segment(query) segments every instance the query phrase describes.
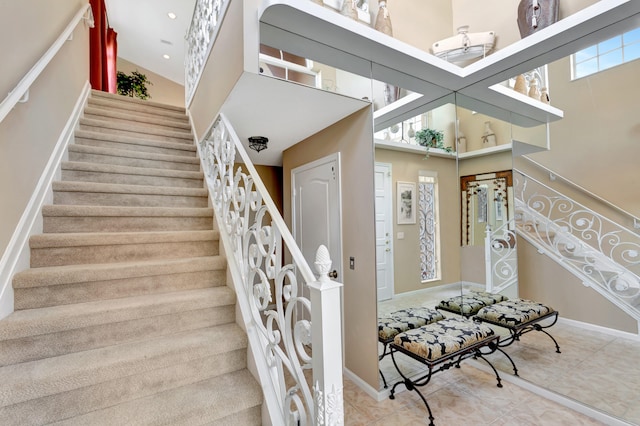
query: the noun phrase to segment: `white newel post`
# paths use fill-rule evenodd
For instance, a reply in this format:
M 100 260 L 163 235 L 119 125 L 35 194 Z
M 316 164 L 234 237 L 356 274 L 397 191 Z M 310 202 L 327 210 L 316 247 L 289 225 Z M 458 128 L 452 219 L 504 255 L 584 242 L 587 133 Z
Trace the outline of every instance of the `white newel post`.
M 490 293 L 493 291 L 493 278 L 492 255 L 492 243 L 491 226 L 487 223 L 485 233 L 485 265 L 486 287 L 486 291 Z
M 340 298 L 341 283 L 331 281 L 328 275 L 331 269 L 331 261 L 328 249 L 322 244 L 317 250 L 315 265 L 319 276 L 318 280 L 310 284 L 312 351 L 313 385 L 315 408 L 315 425 L 344 425 L 342 358 L 342 336 Z

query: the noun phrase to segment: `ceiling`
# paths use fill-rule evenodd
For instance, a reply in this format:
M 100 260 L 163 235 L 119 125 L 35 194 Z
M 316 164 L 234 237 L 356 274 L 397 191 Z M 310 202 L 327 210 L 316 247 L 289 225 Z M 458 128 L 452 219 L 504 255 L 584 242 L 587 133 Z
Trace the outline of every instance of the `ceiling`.
M 282 166 L 282 154 L 284 150 L 359 110 L 371 106 L 370 102 L 278 79 L 251 73 L 244 73 L 222 107 L 222 112 L 229 119 L 254 164 L 278 166 Z M 258 153 L 248 149 L 248 136 L 264 136 L 269 139 L 268 148 Z M 277 108 L 273 107 L 277 101 Z
M 196 0 L 105 0 L 109 23 L 112 28 L 118 33 L 118 56 L 175 82 L 184 85 L 185 36 L 190 24 Z M 176 13 L 176 19 L 171 19 L 166 15 L 170 12 Z M 169 55 L 169 59 L 162 58 L 164 54 Z

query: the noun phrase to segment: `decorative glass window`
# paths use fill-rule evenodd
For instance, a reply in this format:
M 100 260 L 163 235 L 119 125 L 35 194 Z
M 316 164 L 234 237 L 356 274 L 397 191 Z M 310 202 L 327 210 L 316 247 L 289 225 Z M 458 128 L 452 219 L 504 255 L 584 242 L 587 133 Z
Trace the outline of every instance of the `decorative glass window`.
M 640 27 L 630 31 L 581 50 L 572 55 L 572 79 L 576 79 L 587 76 L 636 59 L 640 58 Z
M 422 283 L 441 279 L 440 256 L 440 239 L 438 203 L 437 173 L 421 171 L 419 176 L 418 201 L 419 240 L 420 256 L 420 275 Z

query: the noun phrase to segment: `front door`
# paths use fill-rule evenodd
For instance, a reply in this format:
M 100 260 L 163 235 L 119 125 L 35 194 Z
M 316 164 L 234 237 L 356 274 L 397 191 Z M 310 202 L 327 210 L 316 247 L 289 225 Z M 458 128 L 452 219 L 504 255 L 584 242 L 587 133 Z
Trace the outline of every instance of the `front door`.
M 394 290 L 393 251 L 392 243 L 393 232 L 392 203 L 391 164 L 385 163 L 376 163 L 374 175 L 375 177 L 375 203 L 376 233 L 376 253 L 377 289 L 378 301 L 387 300 L 393 298 Z

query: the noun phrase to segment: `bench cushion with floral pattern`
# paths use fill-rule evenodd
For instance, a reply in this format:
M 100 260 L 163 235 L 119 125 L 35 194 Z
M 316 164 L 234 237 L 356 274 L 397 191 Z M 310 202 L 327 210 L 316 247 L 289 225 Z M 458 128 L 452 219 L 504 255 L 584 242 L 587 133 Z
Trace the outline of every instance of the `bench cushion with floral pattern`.
M 494 331 L 488 326 L 480 323 L 476 323 L 469 319 L 452 317 L 440 321 L 398 334 L 394 340 L 394 344 L 403 348 L 424 359 L 432 362 L 478 343 L 495 335 Z
M 521 325 L 528 323 L 546 315 L 555 312 L 553 308 L 536 302 L 524 299 L 512 299 L 484 307 L 478 311 L 476 317 L 494 323 L 510 328 L 516 328 Z
M 393 339 L 397 334 L 408 330 L 417 328 L 444 319 L 444 315 L 435 309 L 425 308 L 407 308 L 385 315 L 378 319 L 379 340 L 388 341 Z
M 474 315 L 483 307 L 508 300 L 508 298 L 500 294 L 476 291 L 471 291 L 466 294 L 459 296 L 455 296 L 440 302 L 438 308 L 468 316 Z

